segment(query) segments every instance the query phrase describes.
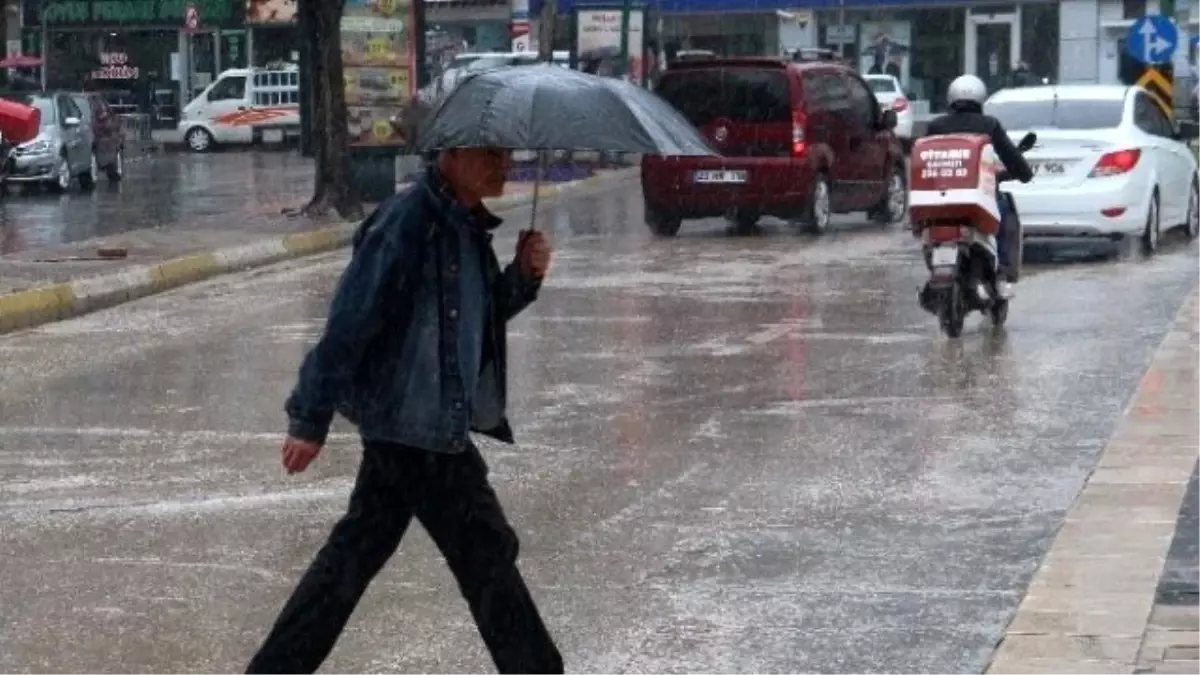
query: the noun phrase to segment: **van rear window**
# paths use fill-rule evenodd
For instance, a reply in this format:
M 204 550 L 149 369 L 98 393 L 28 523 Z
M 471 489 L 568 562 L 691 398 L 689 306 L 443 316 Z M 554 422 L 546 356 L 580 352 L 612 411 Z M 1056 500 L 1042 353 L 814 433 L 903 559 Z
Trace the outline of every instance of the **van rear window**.
M 784 71 L 752 68 L 706 68 L 668 72 L 661 79 L 655 91 L 697 127 L 718 119 L 726 119 L 736 123 L 756 123 L 787 122 L 791 120 L 790 92 L 788 79 Z

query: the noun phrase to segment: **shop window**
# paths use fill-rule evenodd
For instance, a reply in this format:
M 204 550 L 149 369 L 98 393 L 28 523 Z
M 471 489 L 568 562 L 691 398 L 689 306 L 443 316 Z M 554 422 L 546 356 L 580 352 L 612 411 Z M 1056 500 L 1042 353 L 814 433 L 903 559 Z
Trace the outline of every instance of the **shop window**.
M 1056 2 L 1051 3 L 1027 4 L 1022 6 L 1021 19 L 1021 31 L 1020 60 L 1025 63 L 1031 75 L 1038 81 L 1047 77 L 1052 82 L 1058 82 L 1059 62 L 1059 50 L 1055 48 L 1046 49 L 1047 45 L 1058 45 L 1060 38 L 1060 5 Z
M 1126 20 L 1134 20 L 1139 18 L 1147 13 L 1147 0 L 1122 0 L 1122 17 Z

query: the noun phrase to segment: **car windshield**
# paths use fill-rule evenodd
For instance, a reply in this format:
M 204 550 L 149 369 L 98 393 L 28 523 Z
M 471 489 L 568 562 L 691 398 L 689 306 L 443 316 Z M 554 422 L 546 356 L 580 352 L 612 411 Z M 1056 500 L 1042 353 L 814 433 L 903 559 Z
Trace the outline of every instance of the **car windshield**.
M 894 80 L 887 78 L 867 78 L 866 81 L 873 93 L 896 93 L 896 88 Z
M 736 123 L 788 122 L 791 118 L 790 90 L 787 78 L 783 70 L 743 68 L 705 68 L 667 72 L 655 91 L 697 127 L 718 119 L 724 119 Z
M 985 113 L 997 118 L 1007 130 L 1049 129 L 1081 130 L 1115 128 L 1120 125 L 1125 103 L 1121 100 L 1101 99 L 1048 99 L 1037 100 L 989 102 L 984 107 Z

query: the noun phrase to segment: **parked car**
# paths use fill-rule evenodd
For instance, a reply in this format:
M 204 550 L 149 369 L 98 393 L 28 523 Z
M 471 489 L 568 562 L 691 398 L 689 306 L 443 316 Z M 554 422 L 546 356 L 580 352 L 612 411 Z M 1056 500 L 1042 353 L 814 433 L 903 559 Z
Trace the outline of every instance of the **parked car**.
M 859 75 L 843 65 L 824 61 L 795 62 L 789 59 L 741 58 L 677 63 L 661 77 L 656 92 L 688 118 L 723 157 L 643 157 L 641 178 L 648 226 L 659 236 L 675 236 L 683 220 L 730 215 L 740 231 L 752 228 L 763 214 L 798 221 L 814 232 L 825 232 L 833 213 L 869 210 L 875 219 L 892 223 L 904 218 L 907 206 L 905 155 L 893 131 L 897 120 L 894 111 L 882 111 L 872 91 Z
M 985 112 L 996 117 L 1016 140 L 1029 131 L 1035 131 L 1039 142 L 1026 156 L 1036 175 L 1030 184 L 1011 183 L 1006 186 L 1014 198 L 1026 239 L 1138 239 L 1147 254 L 1158 248 L 1161 232 L 1182 224 L 1191 239 L 1200 234 L 1200 192 L 1196 158 L 1166 114 L 1143 87 L 1118 85 L 1062 85 L 1002 90 L 990 97 L 984 107 Z
M 91 128 L 83 122 L 83 114 L 70 95 L 62 92 L 25 96 L 21 102 L 39 109 L 41 129 L 34 139 L 18 145 L 13 152 L 13 166 L 5 181 L 9 183 L 42 184 L 57 192 L 66 191 L 74 178 L 78 178 L 81 188 L 87 190 L 95 186 L 98 169 L 93 151 L 93 136 Z
M 895 76 L 883 74 L 869 74 L 863 76 L 865 81 L 874 93 L 882 108 L 891 110 L 896 113 L 897 123 L 894 132 L 906 151 L 911 147 L 914 123 L 914 118 L 912 106 L 899 81 Z
M 72 94 L 72 99 L 83 114 L 83 123 L 91 128 L 93 136 L 93 155 L 99 169 L 104 171 L 109 181 L 113 183 L 119 182 L 123 178 L 124 164 L 124 134 L 120 118 L 112 110 L 101 94 L 94 92 Z

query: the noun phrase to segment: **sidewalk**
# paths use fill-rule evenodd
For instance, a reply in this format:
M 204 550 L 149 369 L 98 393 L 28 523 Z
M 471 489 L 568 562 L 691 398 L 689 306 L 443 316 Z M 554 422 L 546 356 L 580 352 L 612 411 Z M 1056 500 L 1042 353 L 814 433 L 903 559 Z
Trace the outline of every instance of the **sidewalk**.
M 1197 395 L 1200 303 L 1194 291 L 1155 354 L 1124 415 L 1032 581 L 1028 591 L 994 654 L 987 673 L 1200 673 L 1198 657 L 1200 622 L 1194 587 L 1195 549 L 1195 475 L 1200 444 L 1198 437 L 1200 399 Z M 1185 494 L 1191 502 L 1184 510 Z
M 282 216 L 281 207 L 297 206 L 293 203 L 261 203 L 252 209 L 222 215 L 223 228 L 210 222 L 176 223 L 165 229 L 142 229 L 67 245 L 36 249 L 0 256 L 0 334 L 93 311 L 222 274 L 337 249 L 348 243 L 358 223 Z M 549 199 L 614 185 L 636 176 L 637 168 L 606 171 L 584 180 L 540 186 L 539 197 Z M 511 184 L 503 197 L 487 201 L 492 209 L 501 212 L 528 204 L 534 192 L 532 183 Z M 126 249 L 127 258 L 101 259 L 99 249 Z

